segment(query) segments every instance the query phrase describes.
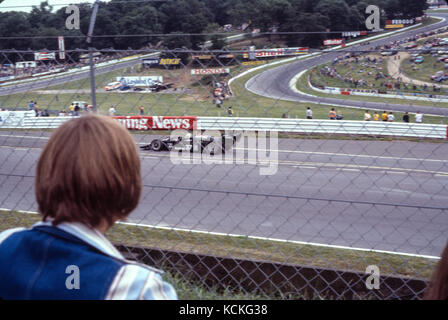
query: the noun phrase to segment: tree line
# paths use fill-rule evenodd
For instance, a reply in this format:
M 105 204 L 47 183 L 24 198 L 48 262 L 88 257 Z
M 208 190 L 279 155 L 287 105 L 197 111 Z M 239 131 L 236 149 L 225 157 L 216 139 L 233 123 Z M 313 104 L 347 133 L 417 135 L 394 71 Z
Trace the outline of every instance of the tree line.
M 121 0 L 100 3 L 94 32 L 95 36 L 110 35 L 149 35 L 142 37 L 95 37 L 92 46 L 99 49 L 111 48 L 118 49 L 137 49 L 150 45 L 158 45 L 170 49 L 182 48 L 199 49 L 200 44 L 207 40 L 213 40 L 214 49 L 219 49 L 226 44 L 218 40 L 222 35 L 209 35 L 218 32 L 218 27 L 228 24 L 235 26 L 249 24 L 251 29 L 258 29 L 262 32 L 269 32 L 274 29 L 282 33 L 299 32 L 352 31 L 365 30 L 366 8 L 370 4 L 378 5 L 381 10 L 381 19 L 411 18 L 422 16 L 427 6 L 426 0 L 250 0 L 180 0 L 137 2 L 125 3 Z M 93 5 L 87 3 L 79 4 L 80 14 L 80 30 L 66 30 L 65 21 L 69 15 L 65 13 L 65 7 L 56 10 L 46 2 L 42 2 L 39 6 L 35 6 L 30 13 L 13 11 L 0 13 L 0 49 L 33 50 L 47 49 L 52 50 L 57 49 L 57 36 L 65 36 L 66 50 L 72 50 L 78 48 L 84 49 L 88 47 L 85 41 Z M 285 36 L 288 45 L 316 47 L 322 45 L 322 40 L 333 36 L 324 34 L 298 34 Z M 15 37 L 9 39 L 1 37 Z

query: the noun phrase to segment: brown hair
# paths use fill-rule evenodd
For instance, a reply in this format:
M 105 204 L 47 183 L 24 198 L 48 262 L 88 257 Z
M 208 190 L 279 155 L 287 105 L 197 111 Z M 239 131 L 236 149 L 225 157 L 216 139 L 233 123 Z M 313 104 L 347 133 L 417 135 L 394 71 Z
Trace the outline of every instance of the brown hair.
M 142 187 L 139 154 L 134 140 L 127 130 L 113 119 L 103 116 L 87 115 L 66 122 L 54 132 L 45 147 L 38 161 L 35 185 L 35 189 L 39 210 L 45 220 L 50 217 L 54 226 L 62 222 L 79 222 L 95 228 L 106 222 L 110 227 L 116 220 L 125 218 L 138 204 Z
M 448 299 L 448 243 L 445 247 L 436 269 L 428 286 L 425 292 L 424 297 L 425 300 L 444 300 Z

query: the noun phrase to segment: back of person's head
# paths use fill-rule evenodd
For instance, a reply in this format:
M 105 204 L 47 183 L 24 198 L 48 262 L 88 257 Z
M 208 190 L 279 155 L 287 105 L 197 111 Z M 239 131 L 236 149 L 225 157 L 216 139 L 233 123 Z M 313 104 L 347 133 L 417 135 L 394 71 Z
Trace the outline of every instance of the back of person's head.
M 124 127 L 114 120 L 104 116 L 88 115 L 66 122 L 54 132 L 45 147 L 38 161 L 35 184 L 36 196 L 39 210 L 45 221 L 48 217 L 54 225 L 64 222 L 79 222 L 95 228 L 106 223 L 110 227 L 116 220 L 126 218 L 137 205 L 140 197 L 141 189 L 141 176 L 139 155 L 134 139 Z
M 448 299 L 448 243 L 445 247 L 437 266 L 437 267 L 427 288 L 424 295 L 424 300 L 444 300 Z

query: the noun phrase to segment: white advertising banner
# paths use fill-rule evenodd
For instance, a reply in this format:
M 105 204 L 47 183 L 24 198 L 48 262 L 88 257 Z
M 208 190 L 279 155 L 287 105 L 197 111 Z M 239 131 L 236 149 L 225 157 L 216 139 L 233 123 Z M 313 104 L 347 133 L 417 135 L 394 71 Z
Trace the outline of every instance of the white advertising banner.
M 200 75 L 217 74 L 230 73 L 230 69 L 228 68 L 209 68 L 207 69 L 191 69 L 191 74 L 194 75 Z
M 59 59 L 64 60 L 65 58 L 65 45 L 64 38 L 63 36 L 59 36 L 58 39 L 59 56 Z
M 153 84 L 155 82 L 163 82 L 163 76 L 127 76 L 123 77 L 116 77 L 116 81 L 120 82 L 123 84 L 131 86 L 142 85 L 149 86 Z
M 0 111 L 0 128 L 3 127 L 9 127 L 7 128 L 16 127 L 23 127 L 23 124 L 25 117 L 31 117 L 35 116 L 35 112 L 33 111 Z
M 36 61 L 54 60 L 56 59 L 56 56 L 54 52 L 50 53 L 44 52 L 37 52 L 33 54 L 35 55 L 34 56 Z
M 338 45 L 342 44 L 343 40 L 341 39 L 328 39 L 323 41 L 323 44 L 328 46 L 329 45 Z

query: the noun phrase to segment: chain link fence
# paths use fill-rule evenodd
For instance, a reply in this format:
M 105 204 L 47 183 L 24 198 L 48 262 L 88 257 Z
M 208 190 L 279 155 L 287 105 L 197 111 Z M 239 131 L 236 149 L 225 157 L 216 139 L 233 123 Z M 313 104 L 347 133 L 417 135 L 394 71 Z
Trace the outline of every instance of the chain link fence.
M 0 229 L 31 225 L 39 219 L 33 189 L 35 166 L 40 153 L 55 126 L 65 120 L 91 112 L 118 117 L 129 116 L 146 121 L 131 133 L 140 147 L 144 189 L 139 206 L 125 222 L 117 224 L 106 234 L 125 256 L 167 271 L 168 281 L 174 283 L 180 298 L 365 299 L 420 299 L 445 245 L 448 228 L 447 208 L 448 170 L 446 135 L 448 92 L 444 83 L 444 56 L 428 47 L 426 52 L 420 47 L 436 39 L 422 37 L 407 40 L 338 51 L 310 51 L 306 48 L 239 49 L 194 51 L 189 49 L 95 50 L 91 56 L 84 50 L 67 50 L 63 60 L 55 53 L 48 52 L 36 57 L 35 52 L 10 50 L 0 52 L 0 104 L 2 121 L 0 125 Z M 200 146 L 182 163 L 174 161 L 178 132 L 172 129 L 186 129 L 193 134 L 190 147 Z M 32 126 L 24 126 L 25 120 L 12 119 L 12 111 L 29 111 L 22 116 L 34 121 Z M 216 142 L 223 134 L 235 137 L 222 151 Z M 182 127 L 183 116 L 190 117 L 203 127 Z M 247 37 L 237 44 L 242 48 L 254 44 L 254 40 Z M 89 63 L 92 56 L 95 75 L 93 92 Z M 213 148 L 206 148 L 210 137 L 214 138 Z M 263 175 L 261 168 L 276 167 Z M 207 119 L 217 126 L 204 126 Z M 426 127 L 419 131 L 420 119 Z M 252 118 L 251 127 L 245 121 Z M 418 41 L 419 50 L 412 46 Z M 437 131 L 440 137 L 430 136 Z

